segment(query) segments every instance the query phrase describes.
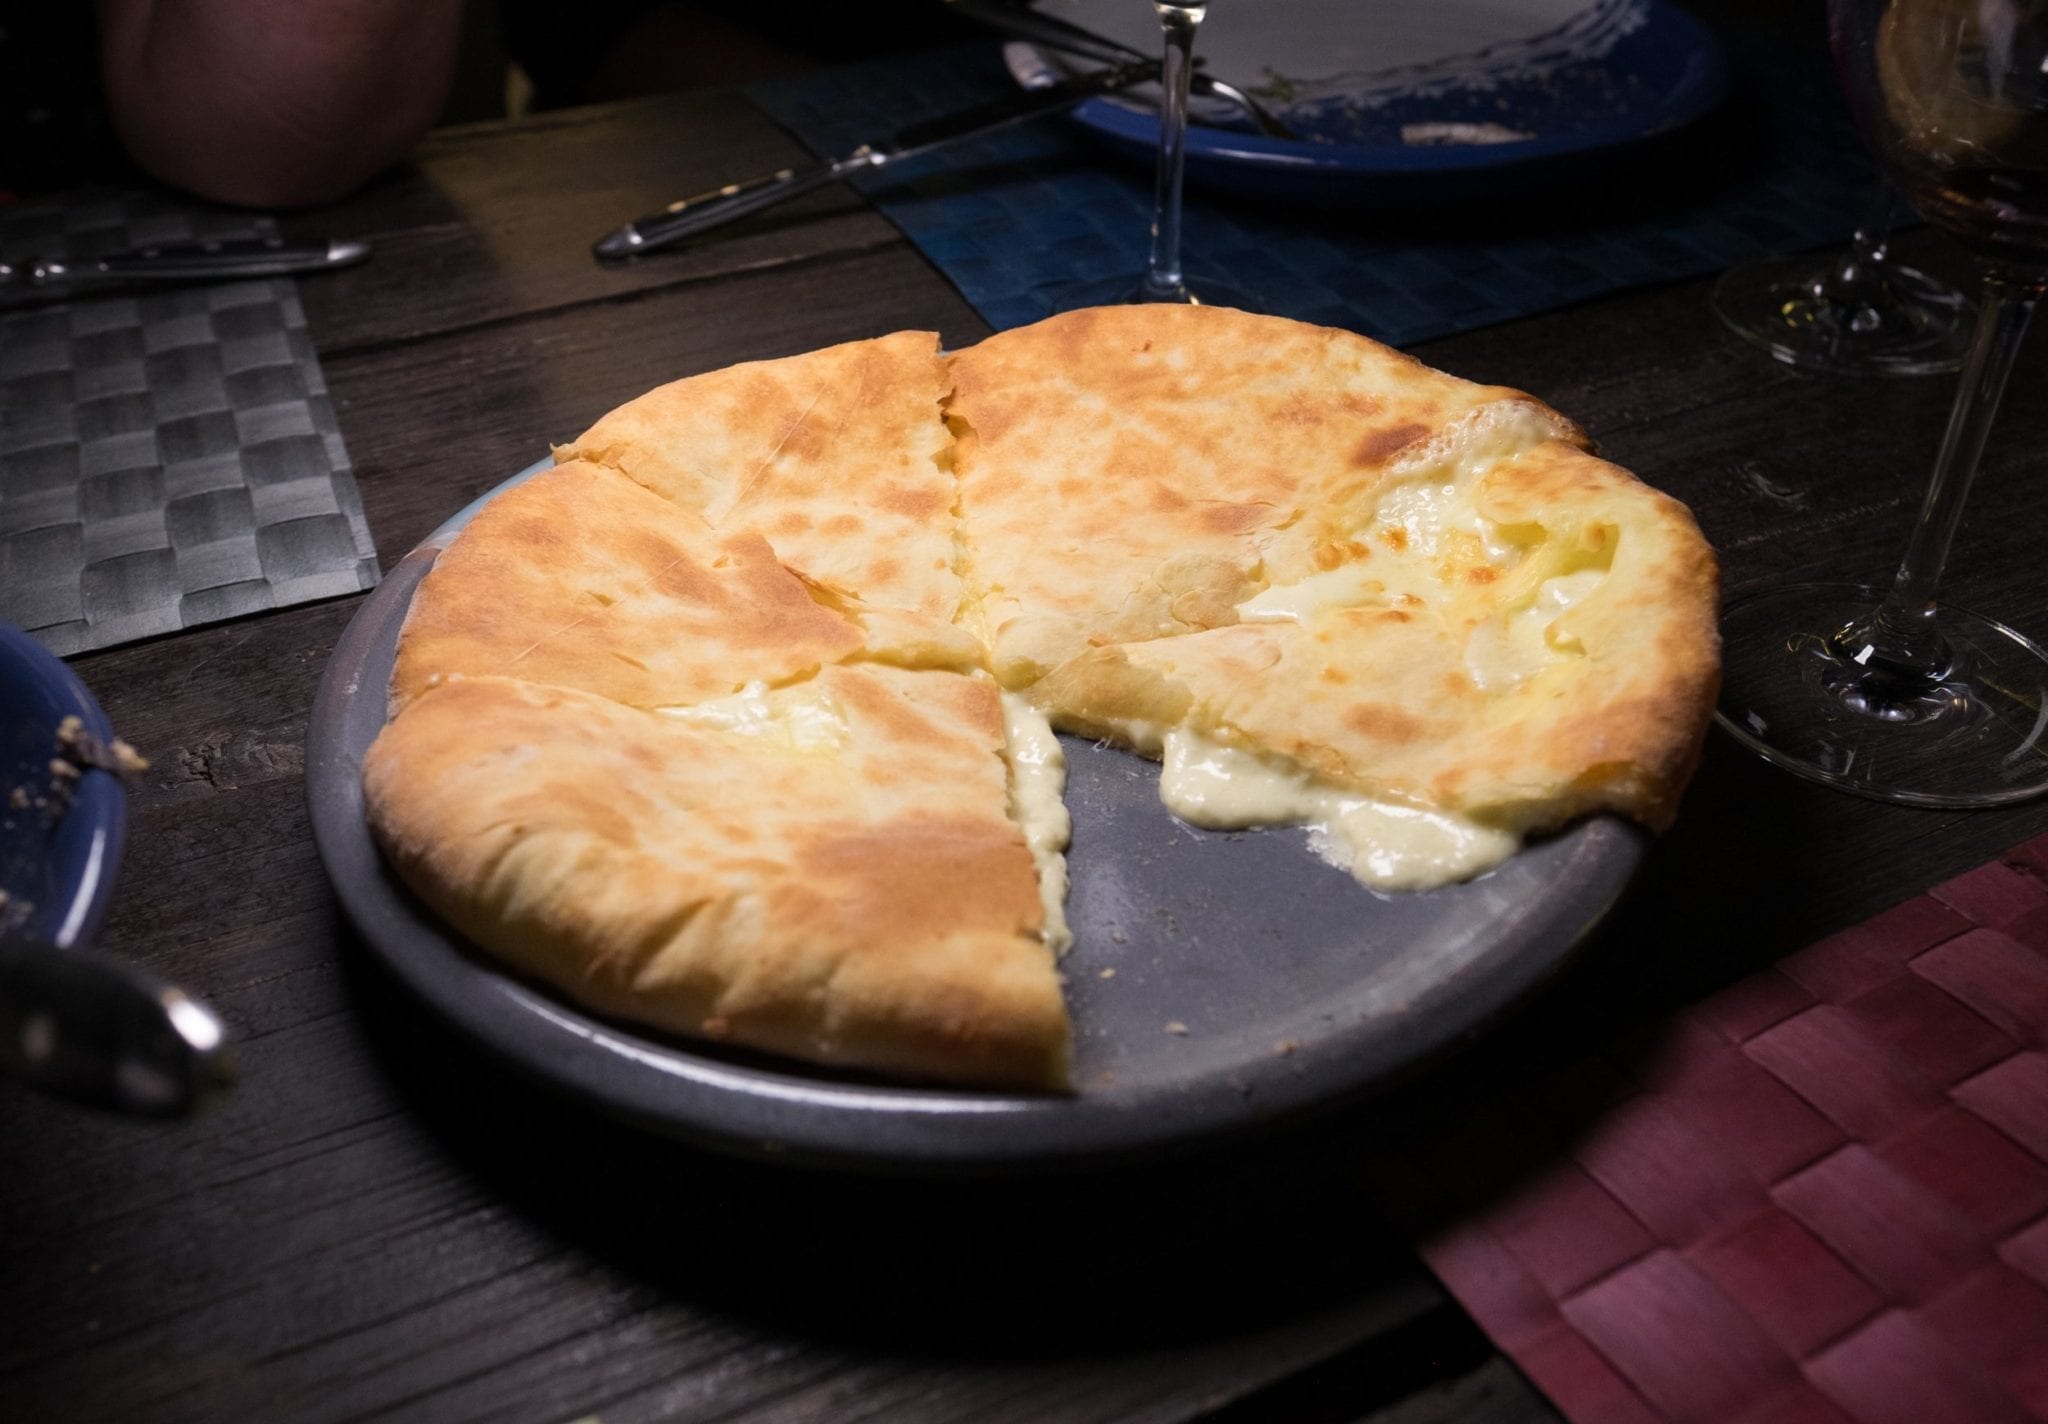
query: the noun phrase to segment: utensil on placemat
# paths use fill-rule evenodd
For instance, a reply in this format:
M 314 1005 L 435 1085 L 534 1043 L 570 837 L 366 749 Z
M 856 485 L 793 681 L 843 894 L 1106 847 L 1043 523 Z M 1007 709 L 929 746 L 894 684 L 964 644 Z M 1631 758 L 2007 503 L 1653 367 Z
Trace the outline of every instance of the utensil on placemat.
M 295 243 L 273 236 L 154 244 L 103 255 L 76 259 L 39 258 L 13 263 L 0 261 L 0 303 L 22 296 L 67 296 L 78 290 L 116 285 L 202 282 L 319 272 L 350 266 L 368 259 L 372 250 L 368 242 L 332 240 Z
M 1060 53 L 1110 64 L 1147 63 L 1150 56 L 1132 47 L 1015 0 L 945 0 L 958 12 L 1008 35 Z M 1301 136 L 1243 89 L 1205 73 L 1198 57 L 1191 74 L 1191 91 L 1200 96 L 1220 98 L 1238 108 L 1259 132 L 1275 139 L 1294 140 Z
M 981 136 L 1068 110 L 1087 99 L 1116 92 L 1159 77 L 1159 63 L 1149 60 L 1116 66 L 911 126 L 888 139 L 859 145 L 845 156 L 805 168 L 792 168 L 676 201 L 658 212 L 639 218 L 596 241 L 593 250 L 599 259 L 616 260 L 647 252 L 760 211 L 858 173 L 874 171 Z
M 179 1115 L 205 1105 L 228 1087 L 235 1074 L 224 1025 L 211 1008 L 126 961 L 90 949 L 54 947 L 0 936 L 0 1071 L 42 1090 L 96 1106 L 147 1115 Z

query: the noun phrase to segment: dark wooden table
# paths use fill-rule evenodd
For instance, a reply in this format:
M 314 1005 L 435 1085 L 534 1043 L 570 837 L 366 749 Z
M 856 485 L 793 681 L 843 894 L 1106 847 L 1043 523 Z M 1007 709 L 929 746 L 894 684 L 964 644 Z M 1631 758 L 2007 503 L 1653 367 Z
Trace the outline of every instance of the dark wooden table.
M 32 1420 L 757 1420 L 1502 1421 L 1554 1416 L 1378 1220 L 1362 1178 L 1413 1127 L 1634 1017 L 1685 1001 L 2048 829 L 2048 805 L 1954 815 L 1861 803 L 1778 774 L 1716 735 L 1678 825 L 1578 967 L 1509 1025 L 1404 1092 L 1247 1147 L 1146 1167 L 1022 1182 L 832 1177 L 729 1160 L 633 1134 L 510 1076 L 419 1007 L 353 939 L 312 849 L 302 777 L 308 709 L 323 665 L 360 599 L 301 607 L 81 658 L 76 666 L 154 768 L 133 787 L 131 841 L 103 942 L 212 998 L 240 1036 L 247 1078 L 224 1109 L 191 1124 L 141 1125 L 0 1090 L 0 1419 Z M 436 134 L 410 168 L 297 228 L 375 240 L 377 261 L 302 289 L 378 546 L 388 566 L 448 514 L 620 401 L 666 378 L 912 326 L 970 343 L 987 328 L 890 225 L 847 192 L 822 193 L 748 227 L 621 272 L 593 265 L 587 243 L 623 215 L 801 156 L 791 140 L 733 95 L 676 97 Z M 1720 330 L 1697 280 L 1428 344 L 1418 355 L 1460 375 L 1527 388 L 1582 421 L 1612 457 L 1689 502 L 1724 557 L 1729 591 L 1796 574 L 1882 576 L 1893 563 L 1950 398 L 1950 382 L 1823 380 L 1785 370 Z M 2042 342 L 2018 372 L 1954 559 L 1954 598 L 2048 630 L 2039 494 L 2048 471 Z

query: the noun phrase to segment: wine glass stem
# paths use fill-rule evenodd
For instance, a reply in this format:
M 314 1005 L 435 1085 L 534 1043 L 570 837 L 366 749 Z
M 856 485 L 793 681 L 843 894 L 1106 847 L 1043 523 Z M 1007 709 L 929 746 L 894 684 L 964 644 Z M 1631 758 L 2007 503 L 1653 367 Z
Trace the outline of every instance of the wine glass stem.
M 1181 221 L 1192 55 L 1196 31 L 1205 14 L 1205 5 L 1153 0 L 1165 37 L 1161 76 L 1160 141 L 1149 257 L 1141 296 L 1153 301 L 1187 301 L 1188 296 L 1181 269 Z
M 1937 588 L 2003 392 L 2041 290 L 2041 283 L 1990 272 L 1986 276 L 1973 342 L 1962 373 L 1960 387 L 1915 527 L 1887 598 L 1868 622 L 1869 655 L 1899 668 L 1916 670 L 1936 680 L 1946 674 L 1949 653 L 1933 622 Z
M 1830 274 L 1829 281 L 1838 290 L 1852 289 L 1860 283 L 1872 280 L 1886 261 L 1894 199 L 1889 183 L 1879 180 L 1855 229 L 1850 247 Z

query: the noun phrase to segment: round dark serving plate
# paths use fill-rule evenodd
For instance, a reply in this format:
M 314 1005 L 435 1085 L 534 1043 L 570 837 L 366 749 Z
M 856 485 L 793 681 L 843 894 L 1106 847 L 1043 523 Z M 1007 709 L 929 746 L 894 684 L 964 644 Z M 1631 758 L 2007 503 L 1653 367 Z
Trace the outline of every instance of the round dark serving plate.
M 58 658 L 17 627 L 0 622 L 0 886 L 11 908 L 0 908 L 0 926 L 33 942 L 63 948 L 88 942 L 96 931 L 110 897 L 125 838 L 126 797 L 118 775 L 98 768 L 86 769 L 78 778 L 67 805 L 55 816 L 43 807 L 12 805 L 12 793 L 19 788 L 31 800 L 48 794 L 59 725 L 66 716 L 78 716 L 87 732 L 109 744 L 114 736 L 104 714 L 80 679 Z
M 622 1119 L 703 1144 L 792 1161 L 917 1169 L 1045 1166 L 1131 1158 L 1251 1131 L 1380 1087 L 1470 1035 L 1557 968 L 1617 899 L 1647 848 L 1644 833 L 1615 817 L 1595 818 L 1536 844 L 1479 880 L 1419 895 L 1378 896 L 1311 854 L 1302 829 L 1209 833 L 1184 826 L 1159 804 L 1154 763 L 1068 737 L 1072 922 L 1077 944 L 1062 963 L 1075 1030 L 1075 1093 L 1065 1097 L 895 1085 L 708 1047 L 600 1018 L 504 972 L 442 927 L 385 868 L 365 823 L 361 760 L 386 720 L 386 691 L 399 630 L 421 576 L 477 506 L 472 505 L 398 565 L 354 617 L 325 671 L 309 727 L 308 784 L 316 843 L 348 914 L 373 952 L 447 1020 L 518 1067 Z

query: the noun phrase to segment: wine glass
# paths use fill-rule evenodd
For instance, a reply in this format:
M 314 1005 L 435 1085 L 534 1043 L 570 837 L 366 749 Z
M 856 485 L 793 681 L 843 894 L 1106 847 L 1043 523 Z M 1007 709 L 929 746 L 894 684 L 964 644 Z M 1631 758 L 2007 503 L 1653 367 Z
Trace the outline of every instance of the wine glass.
M 1916 375 L 1955 371 L 1968 347 L 1968 303 L 1961 292 L 1925 273 L 1892 260 L 1888 246 L 1895 196 L 1889 183 L 1881 181 L 1872 190 L 1847 250 L 1822 258 L 1811 256 L 1769 258 L 1733 267 L 1715 284 L 1711 307 L 1725 325 L 1778 360 L 1798 368 L 1847 375 Z
M 1150 0 L 1162 28 L 1164 44 L 1160 82 L 1160 133 L 1147 264 L 1135 286 L 1126 278 L 1091 284 L 1070 297 L 1072 305 L 1167 303 L 1226 306 L 1257 310 L 1248 294 L 1206 279 L 1190 287 L 1182 268 L 1182 203 L 1189 124 L 1189 104 L 1196 34 L 1208 10 L 1208 0 Z
M 1724 614 L 1725 680 L 1720 720 L 1737 738 L 1793 772 L 1874 798 L 1919 805 L 1970 807 L 2010 803 L 2048 789 L 2048 650 L 1994 619 L 1936 601 L 1938 585 L 1994 415 L 2034 307 L 2048 279 L 2048 0 L 1829 0 L 1831 36 L 1856 118 L 1890 175 L 1927 216 L 1971 251 L 1983 281 L 1977 323 L 1954 408 L 1905 554 L 1888 589 L 1810 583 L 1784 587 L 1732 605 Z

